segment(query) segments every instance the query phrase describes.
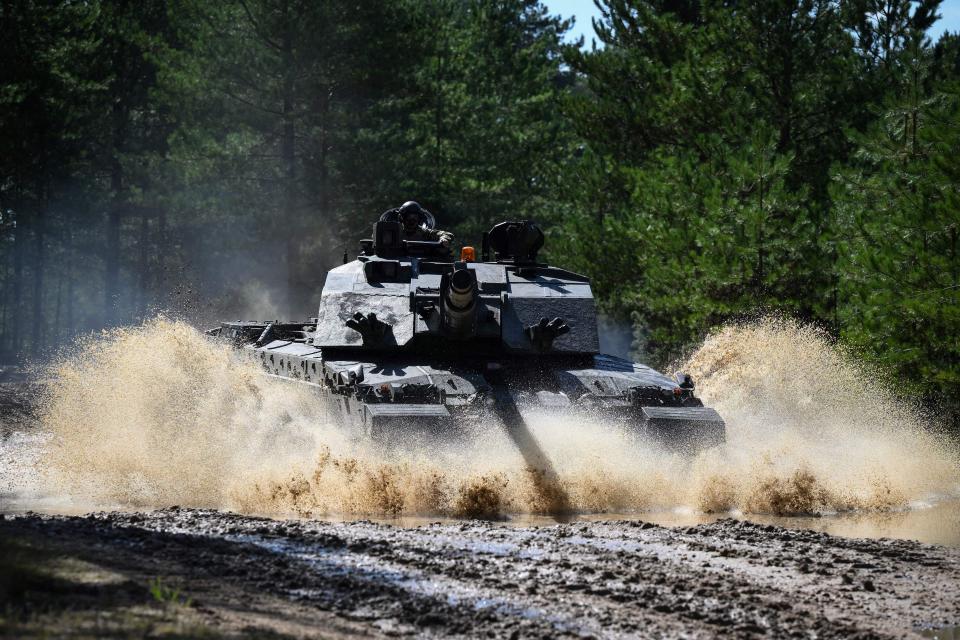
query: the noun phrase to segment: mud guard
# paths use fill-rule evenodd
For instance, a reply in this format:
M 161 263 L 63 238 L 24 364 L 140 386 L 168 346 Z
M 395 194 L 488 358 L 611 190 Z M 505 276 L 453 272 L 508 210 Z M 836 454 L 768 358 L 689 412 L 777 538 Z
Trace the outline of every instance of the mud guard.
M 714 409 L 705 407 L 668 407 L 646 406 L 641 408 L 647 434 L 672 447 L 702 449 L 722 444 L 725 440 L 725 422 Z
M 373 433 L 381 433 L 392 428 L 407 426 L 413 423 L 424 426 L 434 425 L 451 418 L 450 413 L 444 405 L 438 404 L 402 404 L 385 403 L 381 404 L 363 404 L 363 425 Z

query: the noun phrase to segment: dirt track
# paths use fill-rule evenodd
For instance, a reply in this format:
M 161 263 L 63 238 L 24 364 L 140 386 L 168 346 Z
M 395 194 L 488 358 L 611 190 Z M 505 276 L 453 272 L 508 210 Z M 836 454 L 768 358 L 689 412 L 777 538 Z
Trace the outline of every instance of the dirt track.
M 273 521 L 219 512 L 173 509 L 146 513 L 105 513 L 85 517 L 7 516 L 0 524 L 0 535 L 53 543 L 142 583 L 158 575 L 183 585 L 202 616 L 224 632 L 271 631 L 285 636 L 422 635 L 480 637 L 749 637 L 766 634 L 778 637 L 901 637 L 916 629 L 960 624 L 960 550 L 892 540 L 857 540 L 730 520 L 684 529 L 666 528 L 639 522 L 612 522 L 519 528 L 476 522 L 430 525 L 408 530 L 370 522 Z

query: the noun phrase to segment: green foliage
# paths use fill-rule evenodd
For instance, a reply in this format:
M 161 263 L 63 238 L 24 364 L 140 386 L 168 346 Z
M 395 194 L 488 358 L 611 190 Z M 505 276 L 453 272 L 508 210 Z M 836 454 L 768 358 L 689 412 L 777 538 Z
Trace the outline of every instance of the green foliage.
M 858 148 L 851 166 L 836 168 L 836 209 L 841 239 L 837 269 L 840 276 L 843 338 L 894 370 L 918 392 L 934 397 L 956 408 L 960 403 L 960 344 L 956 337 L 960 331 L 960 190 L 960 162 L 956 151 L 960 142 L 960 92 L 955 84 L 928 95 L 923 88 L 928 62 L 925 55 L 919 54 L 910 64 L 911 81 L 886 102 L 881 117 L 865 134 L 857 136 Z
M 610 167 L 603 181 L 594 169 L 590 197 L 609 203 L 609 210 L 596 216 L 606 238 L 623 240 L 634 259 L 621 258 L 616 266 L 587 259 L 581 263 L 606 293 L 605 281 L 621 284 L 607 302 L 632 319 L 645 338 L 641 343 L 656 360 L 670 359 L 715 323 L 763 309 L 786 308 L 805 318 L 830 317 L 832 300 L 829 237 L 823 213 L 830 206 L 824 193 L 830 161 L 846 152 L 842 126 L 855 120 L 857 105 L 849 79 L 857 65 L 852 43 L 837 6 L 830 2 L 751 3 L 735 10 L 723 3 L 692 4 L 616 0 L 602 3 L 604 18 L 599 34 L 606 47 L 595 51 L 568 50 L 568 60 L 585 78 L 584 90 L 571 96 L 566 111 L 592 151 L 582 161 Z M 597 233 L 575 223 L 570 225 L 571 252 L 577 253 L 575 238 Z
M 799 260 L 796 238 L 807 232 L 808 221 L 802 215 L 803 195 L 785 187 L 791 159 L 775 156 L 775 132 L 758 130 L 741 149 L 705 164 L 694 152 L 653 153 L 641 167 L 620 171 L 618 186 L 628 207 L 611 208 L 595 219 L 576 217 L 568 222 L 571 231 L 561 242 L 563 251 L 580 254 L 585 246 L 593 249 L 575 265 L 595 276 L 596 287 L 610 313 L 630 316 L 642 330 L 640 346 L 666 360 L 673 358 L 694 337 L 724 319 L 752 314 L 761 309 L 785 308 L 795 312 L 801 303 L 788 295 L 791 289 L 802 286 L 789 268 Z
M 872 105 L 883 99 L 892 76 L 902 72 L 905 47 L 926 46 L 923 34 L 934 18 L 938 2 L 865 2 L 844 4 L 823 0 L 748 3 L 609 0 L 599 3 L 603 16 L 598 34 L 606 47 L 593 51 L 567 50 L 567 60 L 584 81 L 568 100 L 566 112 L 589 149 L 569 172 L 582 187 L 576 197 L 581 212 L 568 215 L 566 251 L 595 281 L 611 311 L 633 318 L 642 349 L 659 362 L 673 358 L 719 321 L 778 310 L 839 330 L 837 232 L 829 186 L 831 166 L 848 162 L 855 144 L 850 135 L 867 127 L 874 117 Z M 612 257 L 599 256 L 597 247 L 628 247 L 628 253 Z

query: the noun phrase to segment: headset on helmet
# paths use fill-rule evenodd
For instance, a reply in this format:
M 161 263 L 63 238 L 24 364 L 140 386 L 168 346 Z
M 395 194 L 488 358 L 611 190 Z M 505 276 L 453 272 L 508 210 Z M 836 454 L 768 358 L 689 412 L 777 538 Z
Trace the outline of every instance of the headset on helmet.
M 422 226 L 428 229 L 434 229 L 436 224 L 433 215 L 415 201 L 408 201 L 399 207 L 387 211 L 382 214 L 380 218 L 380 222 L 403 222 L 404 218 L 410 215 L 417 215 L 419 219 L 418 226 Z

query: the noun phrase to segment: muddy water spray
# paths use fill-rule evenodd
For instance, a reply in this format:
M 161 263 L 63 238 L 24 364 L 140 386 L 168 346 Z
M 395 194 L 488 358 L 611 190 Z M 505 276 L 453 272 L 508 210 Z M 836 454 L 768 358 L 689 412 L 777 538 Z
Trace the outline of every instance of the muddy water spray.
M 700 383 L 700 392 L 706 403 L 716 408 L 728 422 L 728 442 L 721 455 L 707 454 L 696 462 L 697 480 L 694 497 L 702 509 L 740 508 L 746 511 L 779 513 L 863 509 L 885 510 L 897 508 L 915 501 L 957 496 L 960 485 L 958 448 L 944 436 L 937 435 L 915 409 L 897 400 L 877 382 L 874 374 L 838 349 L 822 331 L 787 321 L 768 320 L 751 325 L 725 328 L 713 334 L 689 360 L 686 367 Z
M 141 327 L 122 329 L 89 341 L 55 368 L 42 410 L 42 426 L 50 435 L 42 467 L 50 489 L 108 505 L 159 506 L 175 504 L 229 508 L 260 513 L 489 516 L 547 510 L 510 439 L 495 425 L 464 425 L 472 436 L 454 446 L 427 440 L 399 455 L 349 443 L 338 429 L 320 420 L 314 390 L 265 378 L 252 366 L 182 323 L 158 319 Z M 712 336 L 687 364 L 706 400 L 727 418 L 729 443 L 689 461 L 636 441 L 629 431 L 588 420 L 529 415 L 530 429 L 552 461 L 574 510 L 623 512 L 685 505 L 704 510 L 738 509 L 767 512 L 896 508 L 933 494 L 955 494 L 959 485 L 955 450 L 929 432 L 911 411 L 865 383 L 854 365 L 817 332 L 795 325 L 769 322 L 747 327 L 728 328 Z

